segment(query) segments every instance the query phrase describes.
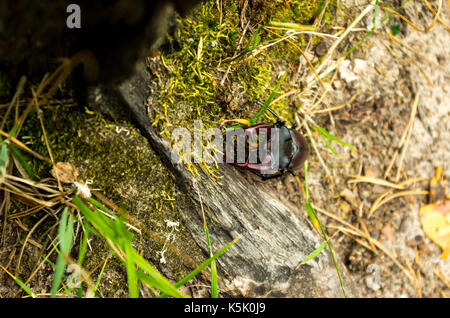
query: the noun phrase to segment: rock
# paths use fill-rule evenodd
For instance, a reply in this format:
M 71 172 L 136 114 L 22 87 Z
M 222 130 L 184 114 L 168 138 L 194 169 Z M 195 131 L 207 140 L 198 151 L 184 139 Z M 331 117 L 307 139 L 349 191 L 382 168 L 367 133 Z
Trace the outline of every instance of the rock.
M 332 86 L 335 90 L 339 90 L 342 89 L 344 85 L 343 85 L 342 81 L 338 80 L 334 80 L 332 84 Z
M 353 61 L 354 65 L 353 68 L 353 72 L 358 75 L 364 75 L 364 73 L 366 73 L 368 66 L 367 62 L 368 61 L 357 58 L 356 57 Z
M 374 166 L 365 165 L 364 168 L 364 172 L 366 177 L 376 178 L 380 178 L 381 174 L 380 170 L 378 169 Z
M 380 275 L 380 267 L 376 264 L 371 264 L 367 266 L 366 271 L 366 272 L 371 274 L 365 278 L 365 281 L 367 288 L 371 289 L 375 291 L 376 291 L 382 288 L 382 285 Z
M 342 79 L 346 82 L 349 83 L 358 80 L 359 78 L 358 76 L 354 74 L 350 68 L 350 60 L 344 60 L 341 64 L 339 68 L 339 74 Z
M 355 208 L 359 208 L 361 202 L 358 196 L 350 190 L 346 188 L 342 192 L 341 190 L 340 196 L 344 198 L 347 202 L 351 203 L 352 207 Z
M 327 41 L 329 40 L 322 39 L 318 44 L 315 49 L 315 52 L 317 56 L 322 57 L 320 56 L 325 56 L 328 52 L 328 51 L 331 46 L 331 44 Z

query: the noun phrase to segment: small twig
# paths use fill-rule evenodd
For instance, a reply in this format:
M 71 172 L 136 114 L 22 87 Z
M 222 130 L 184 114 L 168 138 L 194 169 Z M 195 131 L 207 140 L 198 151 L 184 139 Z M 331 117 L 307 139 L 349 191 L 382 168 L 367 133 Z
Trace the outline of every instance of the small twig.
M 368 216 L 369 216 L 381 206 L 395 198 L 403 196 L 412 195 L 428 195 L 429 193 L 428 191 L 424 190 L 405 190 L 407 191 L 403 191 L 395 193 L 380 201 L 373 205 L 372 206 L 368 214 Z
M 371 248 L 374 253 L 377 251 L 372 241 L 371 237 L 367 228 L 361 217 L 363 204 L 362 203 L 359 209 L 359 213 L 355 213 L 360 224 L 362 228 L 365 235 L 365 237 L 370 244 Z
M 246 19 L 245 15 L 248 4 L 248 1 L 250 0 L 245 0 L 242 7 L 241 12 L 240 19 L 242 29 L 246 23 L 245 24 Z M 248 22 L 247 25 L 248 27 Z
M 311 132 L 309 128 L 307 123 L 304 120 L 303 123 L 302 123 L 306 130 L 308 134 L 308 136 L 311 141 L 311 143 L 318 157 L 320 162 L 324 168 L 329 179 L 331 186 L 334 187 L 334 181 L 332 176 L 329 170 L 321 156 L 319 151 L 317 147 Z M 300 124 L 297 116 L 296 115 L 296 120 L 298 125 Z
M 404 140 L 404 142 L 401 141 L 402 146 L 403 146 L 398 165 L 397 175 L 396 176 L 395 181 L 398 182 L 400 175 L 401 168 L 408 144 L 410 137 L 414 121 L 417 111 L 419 96 L 419 94 L 417 94 L 413 103 L 412 109 L 409 122 L 406 131 L 407 132 L 405 137 L 403 138 L 402 136 L 402 140 Z
M 420 95 L 416 95 L 415 100 L 414 100 L 409 122 L 407 126 L 395 151 L 390 163 L 387 168 L 384 175 L 385 180 L 388 176 L 393 166 L 398 155 L 399 149 L 401 149 L 403 146 L 413 122 L 415 117 L 415 113 L 417 110 L 418 100 L 418 96 Z
M 329 90 L 330 89 L 326 88 L 323 93 L 320 97 L 318 101 L 313 104 L 313 106 L 312 106 L 306 110 L 306 113 L 313 115 L 314 114 L 314 110 L 322 101 L 329 91 Z M 329 84 L 332 85 L 332 82 L 333 84 L 335 78 L 337 75 L 340 66 L 340 62 L 339 64 L 337 64 Z M 321 76 L 324 76 L 324 74 L 321 74 Z
M 379 179 L 370 177 L 363 176 L 349 175 L 347 176 L 354 179 L 353 180 L 349 180 L 348 183 L 359 183 L 363 182 L 364 183 L 370 183 L 379 185 L 392 188 L 401 190 L 405 189 L 405 186 L 403 185 L 390 182 L 383 179 Z
M 424 0 L 432 12 L 433 12 L 434 16 L 432 23 L 425 29 L 423 30 L 419 28 L 402 15 L 396 11 L 392 9 L 379 5 L 378 7 L 384 10 L 392 13 L 396 15 L 417 31 L 422 32 L 426 32 L 430 30 L 435 24 L 438 19 L 441 12 L 443 0 L 438 0 L 439 4 L 437 14 L 434 10 L 429 3 L 425 0 Z
M 20 270 L 20 267 L 21 261 L 25 247 L 31 235 L 34 231 L 49 215 L 48 214 L 43 217 L 37 222 L 34 225 L 28 233 L 27 235 L 20 251 L 16 267 L 16 276 L 17 276 Z
M 4 116 L 0 125 L 0 131 L 1 129 L 2 131 L 7 119 L 12 108 L 12 107 L 17 106 L 19 103 L 19 98 L 22 93 L 23 92 L 26 81 L 26 77 L 22 76 L 19 81 L 16 91 L 10 103 L 8 104 L 8 108 L 5 115 Z
M 34 101 L 38 117 L 39 118 L 42 131 L 47 150 L 53 167 L 55 164 L 51 149 L 48 140 L 43 119 L 43 114 L 41 110 L 40 111 L 39 103 L 37 99 L 36 91 L 32 88 L 33 101 Z M 62 187 L 61 182 L 59 179 L 58 174 L 56 174 L 57 184 L 58 182 L 58 187 L 61 192 L 63 191 Z
M 20 141 L 14 137 L 9 135 L 9 134 L 1 130 L 0 131 L 0 135 L 1 135 L 12 141 L 15 144 L 22 149 L 30 153 L 39 159 L 47 162 L 51 164 L 51 160 L 37 153 L 29 148 L 24 144 Z
M 413 279 L 413 283 L 417 291 L 418 297 L 421 298 L 422 298 L 421 285 L 419 281 L 418 275 L 416 275 L 411 265 L 408 260 L 404 257 L 404 261 L 408 270 L 409 270 Z
M 430 77 L 429 76 L 422 67 L 418 64 L 416 60 L 412 58 L 410 58 L 411 62 L 415 65 L 424 76 L 428 83 L 431 87 L 434 87 L 433 83 Z
M 428 57 L 422 54 L 416 49 L 405 43 L 396 37 L 391 34 L 390 32 L 386 32 L 386 33 L 391 40 L 395 43 L 403 46 L 419 57 L 422 58 L 431 64 L 437 67 L 443 71 L 447 73 L 449 73 L 449 70 L 445 68 L 441 65 L 428 58 Z
M 328 108 L 314 111 L 311 113 L 314 114 L 321 113 L 334 111 L 345 107 L 352 103 L 357 96 L 358 96 L 360 92 L 358 91 L 353 95 L 352 95 L 350 99 L 345 103 L 340 105 Z
M 325 58 L 318 68 L 316 70 L 319 72 L 325 67 L 330 59 L 334 51 L 337 47 L 345 38 L 351 31 L 369 12 L 373 11 L 373 5 L 368 5 L 360 14 L 350 25 L 342 34 L 333 44 L 328 51 L 328 52 Z M 337 61 L 336 64 L 340 62 L 341 61 Z M 310 82 L 310 80 L 307 81 Z
M 243 31 L 243 33 L 240 39 L 236 48 L 236 51 L 232 59 L 232 60 L 238 56 L 240 55 L 237 53 L 240 48 L 242 44 L 243 39 L 247 31 L 250 24 L 250 20 L 246 25 Z M 230 63 L 220 83 L 221 86 L 223 86 L 227 77 L 227 76 L 230 71 L 233 64 L 234 63 Z
M 287 97 L 301 92 L 301 90 L 296 89 L 291 91 L 290 91 L 279 96 L 272 101 L 271 104 L 277 104 L 275 103 L 282 99 Z
M 413 278 L 406 268 L 398 261 L 397 260 L 392 253 L 379 242 L 376 240 L 374 240 L 370 237 L 369 236 L 370 241 L 380 250 L 391 259 L 394 263 L 394 264 L 398 266 L 409 280 L 414 284 L 414 280 Z M 353 234 L 362 237 L 366 238 L 365 237 L 364 233 L 350 224 L 342 220 L 338 217 L 324 210 L 313 205 L 313 208 L 318 211 L 324 214 L 349 227 L 350 229 L 344 228 L 340 230 L 345 231 L 351 232 L 351 229 L 353 230 Z

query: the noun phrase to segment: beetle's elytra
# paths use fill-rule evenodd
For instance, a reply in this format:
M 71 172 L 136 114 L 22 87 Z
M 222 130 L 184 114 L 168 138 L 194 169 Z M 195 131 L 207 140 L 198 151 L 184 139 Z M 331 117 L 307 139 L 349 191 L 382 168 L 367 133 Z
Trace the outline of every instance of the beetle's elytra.
M 241 134 L 245 135 L 245 160 L 238 160 L 234 156 L 231 162 L 227 161 L 230 164 L 244 168 L 260 176 L 264 179 L 276 178 L 281 176 L 286 172 L 294 173 L 293 171 L 301 166 L 308 156 L 308 145 L 304 137 L 294 129 L 295 127 L 288 128 L 272 110 L 268 108 L 269 111 L 277 117 L 276 123 L 272 124 L 263 123 L 244 128 L 240 130 Z M 252 151 L 258 152 L 259 158 L 255 160 L 256 156 L 252 157 Z M 227 138 L 233 134 L 236 135 L 236 132 L 227 132 Z M 237 153 L 236 149 L 232 149 L 233 153 Z M 236 147 L 233 142 L 231 146 Z

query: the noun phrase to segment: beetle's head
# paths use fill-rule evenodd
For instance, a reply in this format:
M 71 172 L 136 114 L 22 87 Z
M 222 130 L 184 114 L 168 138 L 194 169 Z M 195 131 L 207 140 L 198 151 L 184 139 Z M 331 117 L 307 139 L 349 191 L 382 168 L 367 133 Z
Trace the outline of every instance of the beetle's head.
M 290 156 L 291 159 L 287 169 L 293 170 L 299 168 L 307 158 L 309 152 L 309 148 L 305 138 L 299 133 L 293 129 L 289 129 L 290 134 L 292 139 L 291 138 L 290 149 L 291 147 Z
M 308 147 L 305 138 L 294 129 L 290 129 L 283 125 L 278 131 L 279 145 L 278 169 L 280 170 L 284 169 L 293 170 L 301 166 L 301 165 L 306 159 L 308 152 Z

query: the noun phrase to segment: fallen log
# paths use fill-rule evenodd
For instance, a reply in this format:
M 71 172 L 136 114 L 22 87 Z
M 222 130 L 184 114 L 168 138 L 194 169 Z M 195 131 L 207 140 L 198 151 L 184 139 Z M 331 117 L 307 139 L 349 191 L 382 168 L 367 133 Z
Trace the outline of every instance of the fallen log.
M 203 226 L 202 209 L 205 213 L 212 243 L 215 251 L 224 246 L 237 237 L 242 238 L 217 260 L 219 273 L 223 281 L 221 286 L 222 296 L 269 297 L 343 297 L 336 270 L 328 250 L 324 249 L 320 254 L 304 265 L 298 266 L 323 240 L 308 221 L 303 202 L 299 202 L 296 206 L 277 198 L 276 191 L 264 182 L 249 182 L 238 169 L 225 164 L 221 165 L 222 180 L 220 185 L 202 172 L 196 178 L 184 167 L 173 163 L 170 159 L 171 151 L 170 143 L 161 136 L 151 124 L 152 120 L 148 115 L 147 108 L 154 105 L 146 105 L 150 92 L 150 75 L 142 65 L 134 76 L 120 85 L 117 91 L 121 102 L 150 144 L 176 176 L 178 185 L 192 200 L 193 208 L 182 213 L 184 226 L 188 229 L 199 246 L 208 254 Z M 343 277 L 345 289 L 349 296 L 358 296 L 358 292 L 341 262 L 339 268 Z

